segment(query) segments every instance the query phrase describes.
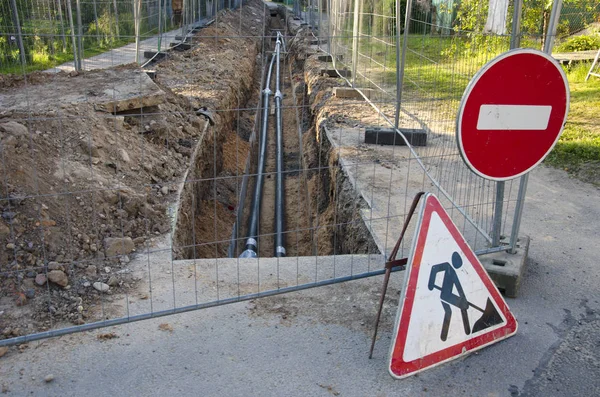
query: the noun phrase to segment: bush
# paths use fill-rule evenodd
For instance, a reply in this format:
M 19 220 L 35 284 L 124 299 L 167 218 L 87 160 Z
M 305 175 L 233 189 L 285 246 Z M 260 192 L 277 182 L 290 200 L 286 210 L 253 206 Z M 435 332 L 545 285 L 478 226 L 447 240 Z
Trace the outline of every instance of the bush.
M 556 47 L 556 51 L 561 52 L 571 52 L 591 50 L 596 50 L 600 48 L 600 35 L 582 35 L 571 37 L 567 40 Z

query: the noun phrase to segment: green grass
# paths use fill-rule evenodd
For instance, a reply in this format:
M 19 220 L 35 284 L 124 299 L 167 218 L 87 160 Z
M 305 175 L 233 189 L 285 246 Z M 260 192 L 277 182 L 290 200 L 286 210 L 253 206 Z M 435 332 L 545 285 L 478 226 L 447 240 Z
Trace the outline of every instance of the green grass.
M 23 72 L 27 73 L 35 71 L 46 70 L 57 66 L 67 62 L 72 62 L 74 58 L 72 52 L 67 52 L 57 51 L 54 55 L 50 56 L 47 52 L 33 51 L 28 58 L 24 69 L 19 61 L 17 64 L 0 64 L 0 74 L 22 74 Z M 135 41 L 131 39 L 128 40 L 122 39 L 115 41 L 111 46 L 97 46 L 84 48 L 84 58 L 89 58 L 103 53 L 115 48 L 118 48 Z
M 566 125 L 562 135 L 553 150 L 547 158 L 545 162 L 550 165 L 564 169 L 570 172 L 577 173 L 582 167 L 592 165 L 600 165 L 600 78 L 592 76 L 586 83 L 585 78 L 590 66 L 586 62 L 567 69 L 567 75 L 569 82 L 571 94 L 571 100 L 569 113 Z
M 440 108 L 444 107 L 450 109 L 456 108 L 461 97 L 473 74 L 492 58 L 508 49 L 508 37 L 497 40 L 483 40 L 477 44 L 477 51 L 474 51 L 474 43 L 466 39 L 427 35 L 421 36 L 412 35 L 409 39 L 408 47 L 411 51 L 407 52 L 403 92 L 408 100 L 412 97 L 418 100 L 435 100 Z M 592 76 L 586 83 L 585 78 L 590 66 L 587 62 L 565 69 L 569 80 L 571 95 L 570 111 L 564 131 L 555 147 L 545 161 L 546 164 L 577 174 L 583 172 L 599 175 L 591 178 L 581 177 L 596 183 L 600 182 L 600 79 Z M 396 79 L 396 68 L 395 48 L 374 40 L 360 39 L 360 52 L 385 65 L 385 71 L 380 66 L 374 65 L 369 73 L 371 79 L 376 82 L 385 82 L 385 86 L 394 86 Z M 533 40 L 524 41 L 522 46 L 539 48 L 540 43 Z M 347 44 L 351 49 L 351 38 Z

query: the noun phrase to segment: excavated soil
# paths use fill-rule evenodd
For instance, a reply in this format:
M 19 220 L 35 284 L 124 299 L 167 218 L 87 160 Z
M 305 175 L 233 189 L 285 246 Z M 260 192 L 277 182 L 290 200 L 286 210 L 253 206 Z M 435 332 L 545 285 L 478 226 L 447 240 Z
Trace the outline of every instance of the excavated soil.
M 230 208 L 226 198 L 217 200 L 222 206 L 214 206 L 213 195 L 228 196 L 219 193 L 226 182 L 211 188 L 201 180 L 217 175 L 240 174 L 248 152 L 248 143 L 235 132 L 236 110 L 243 105 L 253 84 L 254 66 L 265 24 L 265 6 L 260 1 L 250 1 L 240 10 L 221 12 L 217 21 L 197 34 L 192 50 L 170 53 L 168 58 L 155 66 L 157 77 L 154 83 L 135 65 L 82 73 L 32 74 L 25 76 L 1 76 L 0 85 L 0 244 L 0 340 L 65 325 L 100 320 L 99 313 L 110 314 L 109 296 L 135 290 L 140 280 L 133 277 L 128 266 L 131 255 L 156 249 L 173 228 L 173 213 L 178 210 L 179 228 L 191 225 L 192 208 L 177 207 L 179 193 L 183 198 L 191 190 L 181 187 L 196 183 L 196 199 L 210 202 L 219 222 L 224 220 L 223 235 L 229 235 L 235 208 Z M 122 97 L 127 90 L 129 97 L 117 106 L 111 99 Z M 205 210 L 207 206 L 199 205 L 195 209 Z M 199 115 L 199 109 L 211 117 Z
M 121 295 L 144 295 L 141 281 L 128 266 L 131 256 L 156 250 L 172 250 L 174 259 L 226 256 L 241 199 L 246 204 L 238 228 L 239 246 L 243 244 L 253 179 L 249 177 L 246 197 L 240 194 L 244 174 L 256 172 L 257 126 L 262 72 L 273 43 L 268 37 L 270 27 L 285 28 L 284 11 L 270 18 L 262 1 L 251 0 L 239 10 L 221 12 L 214 23 L 200 31 L 192 40 L 192 50 L 172 53 L 154 66 L 157 75 L 153 82 L 135 65 L 83 73 L 33 74 L 25 76 L 3 76 L 0 80 L 0 265 L 0 339 L 109 318 L 123 309 L 110 306 Z M 322 132 L 322 108 L 331 95 L 330 87 L 340 83 L 335 79 L 311 76 L 305 65 L 308 54 L 309 31 L 291 32 L 287 60 L 281 63 L 284 104 L 285 225 L 288 256 L 376 252 L 375 245 L 358 213 L 365 203 L 358 197 Z M 273 256 L 274 126 L 271 122 L 267 177 L 261 220 L 260 256 Z

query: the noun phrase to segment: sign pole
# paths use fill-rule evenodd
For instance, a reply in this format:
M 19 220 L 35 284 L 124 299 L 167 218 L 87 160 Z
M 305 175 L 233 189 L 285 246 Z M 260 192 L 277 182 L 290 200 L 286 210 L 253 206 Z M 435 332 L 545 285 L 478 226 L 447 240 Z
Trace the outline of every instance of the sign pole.
M 505 189 L 505 181 L 499 181 L 496 186 L 496 195 L 494 215 L 493 219 L 492 242 L 492 246 L 496 247 L 500 245 L 501 229 L 502 222 L 503 204 Z M 510 45 L 510 49 L 519 48 L 521 39 L 520 34 L 520 27 L 522 11 L 522 6 L 523 0 L 515 0 L 514 5 L 511 36 Z M 512 244 L 512 233 L 511 235 L 511 251 L 515 247 Z M 520 189 L 518 193 L 522 193 Z
M 525 197 L 527 189 L 529 172 L 521 177 L 515 209 L 509 247 L 510 245 L 509 253 L 514 254 L 517 252 L 516 246 L 521 223 Z M 558 26 L 558 21 L 562 7 L 563 0 L 556 0 L 553 5 L 553 8 L 551 12 L 550 24 L 548 27 L 548 33 L 549 35 L 545 41 L 544 52 L 550 55 L 552 52 L 554 40 Z M 514 33 L 514 25 L 513 27 L 513 35 Z M 520 2 L 523 0 L 516 0 Z

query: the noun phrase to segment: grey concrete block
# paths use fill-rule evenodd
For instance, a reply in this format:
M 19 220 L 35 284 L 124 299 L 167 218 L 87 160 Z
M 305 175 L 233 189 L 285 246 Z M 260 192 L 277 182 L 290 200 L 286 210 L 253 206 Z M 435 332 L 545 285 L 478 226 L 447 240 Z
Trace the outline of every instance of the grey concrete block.
M 526 264 L 530 240 L 528 236 L 518 238 L 516 254 L 511 254 L 505 251 L 483 255 L 479 258 L 485 269 L 498 288 L 503 292 L 505 296 L 513 298 L 517 297 L 519 288 L 523 275 Z

